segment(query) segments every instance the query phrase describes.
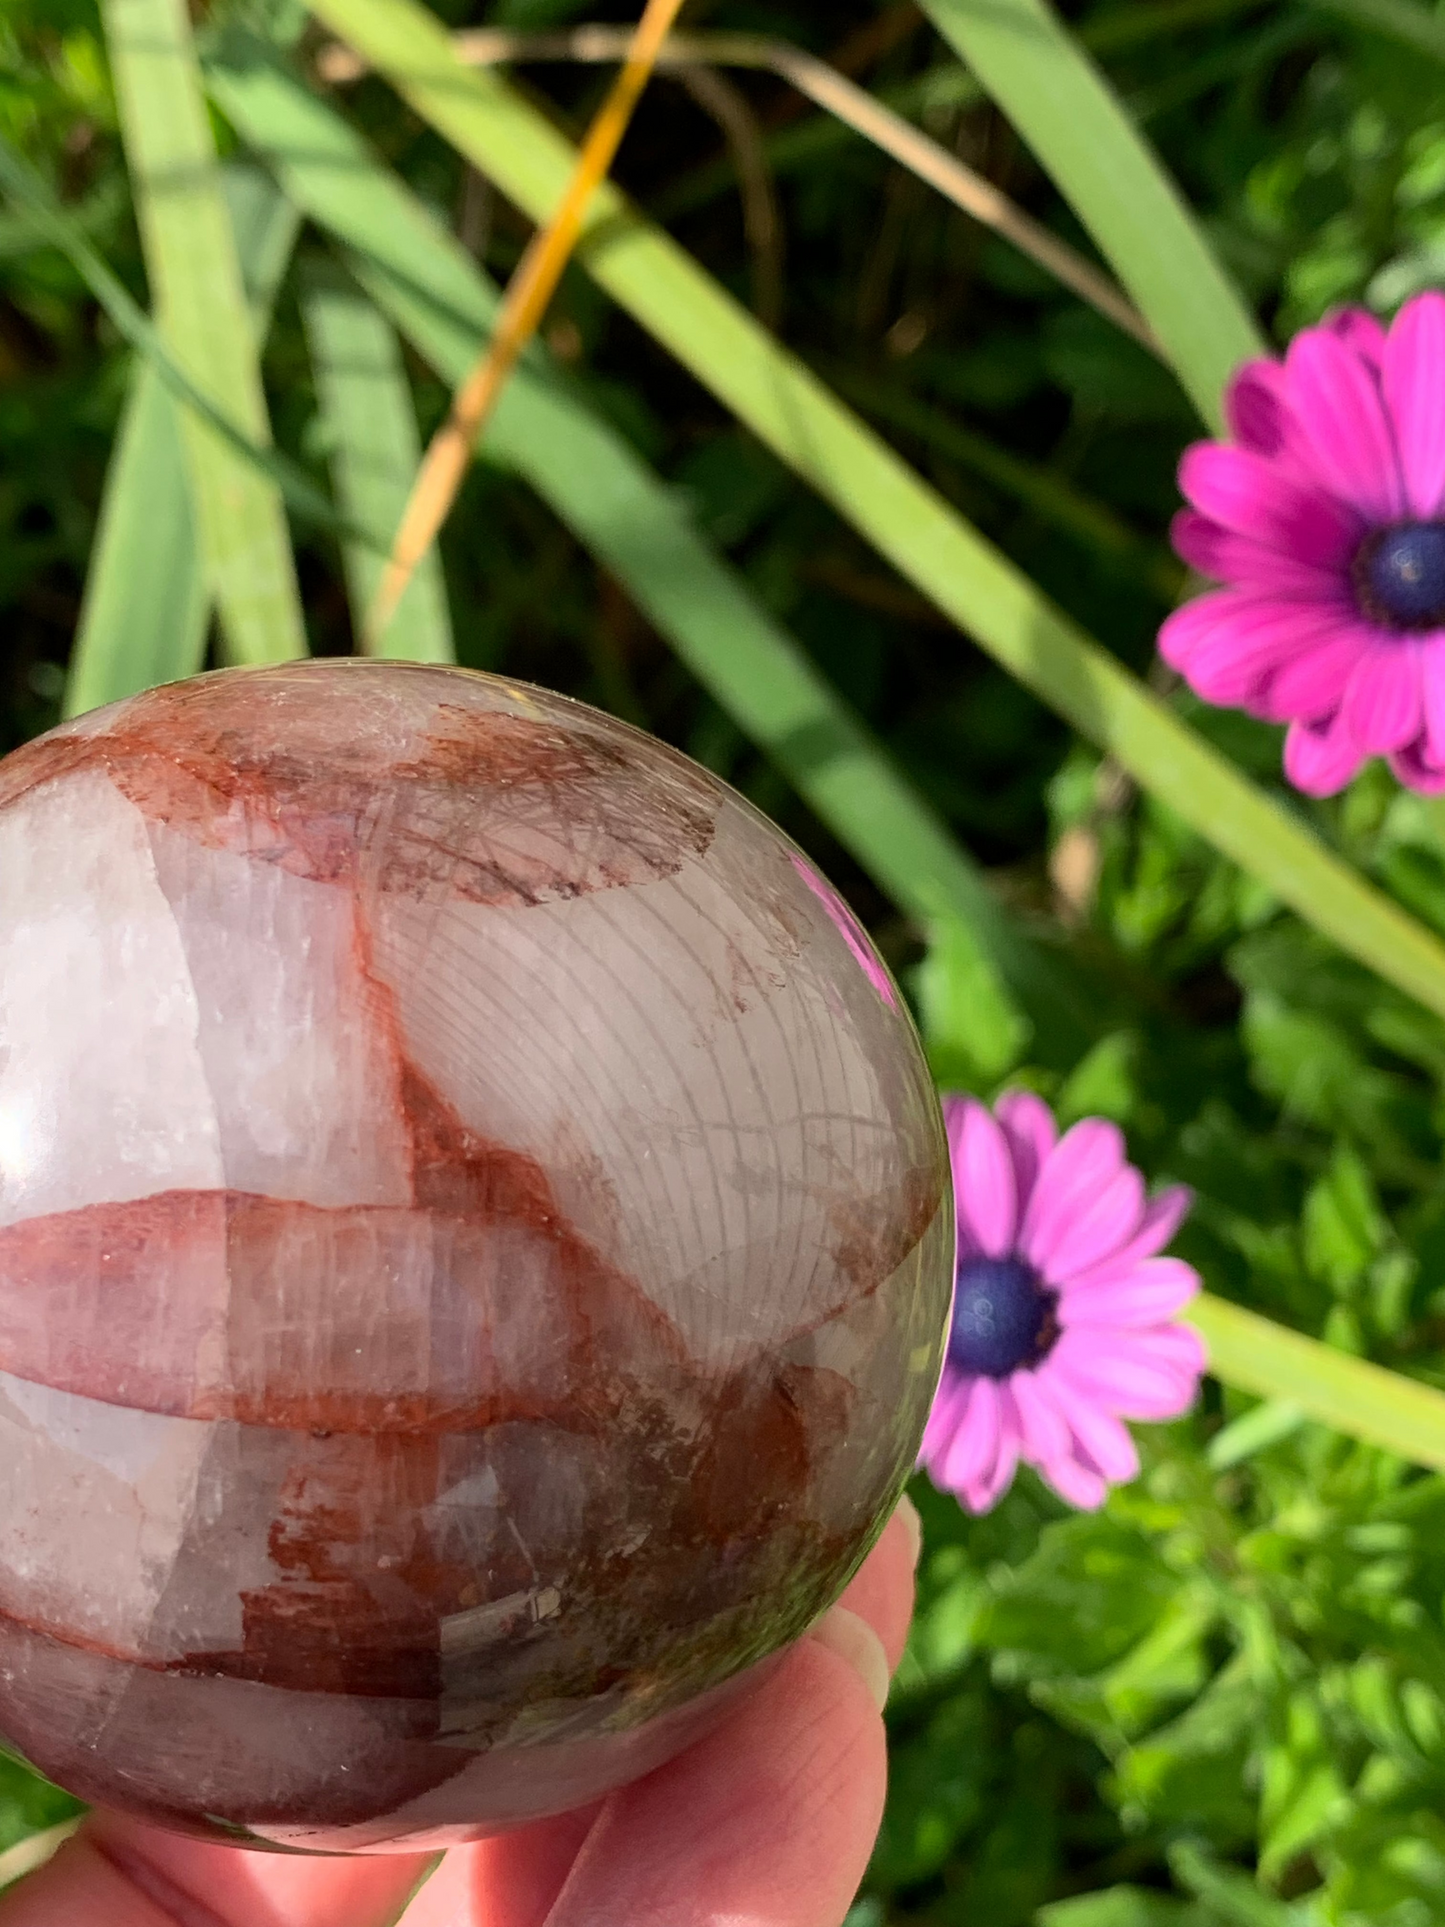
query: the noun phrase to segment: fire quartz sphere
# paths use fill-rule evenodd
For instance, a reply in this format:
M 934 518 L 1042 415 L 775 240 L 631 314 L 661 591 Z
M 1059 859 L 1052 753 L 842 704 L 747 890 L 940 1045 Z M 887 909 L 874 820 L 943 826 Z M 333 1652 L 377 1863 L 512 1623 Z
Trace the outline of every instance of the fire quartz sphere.
M 0 762 L 0 1731 L 11 1747 L 80 1797 L 242 1843 L 338 1850 L 445 1844 L 575 1806 L 656 1766 L 704 1730 L 837 1595 L 875 1537 L 912 1464 L 941 1361 L 954 1251 L 946 1150 L 923 1057 L 889 978 L 840 900 L 774 827 L 717 780 L 653 740 L 566 699 L 459 670 L 335 661 L 206 675 L 87 714 Z

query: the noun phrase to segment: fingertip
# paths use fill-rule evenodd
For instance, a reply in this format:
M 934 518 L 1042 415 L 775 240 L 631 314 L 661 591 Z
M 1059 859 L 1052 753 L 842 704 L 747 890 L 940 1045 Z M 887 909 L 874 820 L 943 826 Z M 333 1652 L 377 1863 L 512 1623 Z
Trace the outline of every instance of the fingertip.
M 598 1802 L 582 1809 L 517 1828 L 470 1845 L 452 1848 L 440 1869 L 406 1913 L 400 1927 L 542 1927 L 599 1812 Z
M 903 1501 L 890 1519 L 879 1540 L 837 1603 L 867 1622 L 880 1639 L 890 1673 L 899 1664 L 913 1611 L 917 1532 L 917 1514 L 909 1502 Z
M 810 1630 L 808 1636 L 842 1658 L 861 1678 L 880 1714 L 888 1697 L 891 1674 L 887 1656 L 878 1633 L 862 1616 L 839 1604 L 830 1609 Z
M 414 1854 L 341 1858 L 276 1855 L 198 1840 L 128 1821 L 116 1815 L 96 1813 L 43 1866 L 0 1897 L 0 1927 L 71 1927 L 71 1923 L 104 1923 L 104 1927 L 311 1927 L 392 1927 L 427 1862 Z
M 908 1549 L 911 1569 L 916 1572 L 921 1555 L 923 1532 L 921 1516 L 909 1494 L 905 1493 L 899 1500 L 895 1515 L 903 1532 Z
M 787 1923 L 787 1927 L 836 1927 L 858 1889 L 881 1817 L 886 1784 L 886 1745 L 874 1694 L 854 1664 L 816 1637 L 804 1639 L 721 1727 L 666 1767 L 608 1799 L 544 1927 L 720 1927 L 721 1922 Z

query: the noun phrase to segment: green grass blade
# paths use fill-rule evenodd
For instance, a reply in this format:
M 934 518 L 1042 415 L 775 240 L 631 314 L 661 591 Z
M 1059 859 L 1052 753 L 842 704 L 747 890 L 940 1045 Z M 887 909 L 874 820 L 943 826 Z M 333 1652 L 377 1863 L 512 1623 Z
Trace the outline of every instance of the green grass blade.
M 231 160 L 221 168 L 222 189 L 231 221 L 240 272 L 257 354 L 264 348 L 275 302 L 292 256 L 302 220 L 295 207 L 277 186 L 269 172 L 254 162 Z
M 924 11 L 1007 115 L 1065 195 L 1149 323 L 1205 422 L 1221 426 L 1221 399 L 1227 378 L 1240 361 L 1267 351 L 1253 319 L 1210 249 L 1177 189 L 1091 59 L 1045 0 L 921 0 Z
M 242 432 L 261 445 L 269 442 L 269 428 L 250 316 L 183 0 L 106 0 L 103 12 L 126 153 L 159 327 L 177 359 L 198 387 L 233 416 Z M 217 603 L 229 655 L 243 663 L 280 660 L 306 654 L 306 637 L 283 503 L 278 489 L 216 434 L 211 425 L 187 410 L 182 429 L 208 580 Z
M 1445 17 L 1428 11 L 1413 0 L 1309 0 L 1316 10 L 1332 14 L 1440 60 L 1445 60 Z
M 1326 849 L 1290 812 L 1263 794 L 1062 613 L 678 247 L 607 186 L 595 195 L 580 258 L 611 295 L 880 550 L 908 580 L 1087 737 L 1103 747 L 1146 788 L 1347 952 L 1438 1014 L 1445 1015 L 1445 944 Z M 495 76 L 461 67 L 438 20 L 412 0 L 315 0 L 314 10 L 395 83 L 414 107 L 535 219 L 546 218 L 570 174 L 575 151 L 540 114 Z
M 203 665 L 210 603 L 200 562 L 176 401 L 151 363 L 137 357 L 107 476 L 65 690 L 64 711 L 68 717 L 199 670 Z
M 198 387 L 170 351 L 160 333 L 33 170 L 0 137 L 0 188 L 31 213 L 44 240 L 65 254 L 120 334 L 151 363 L 170 392 L 203 420 L 243 463 L 272 483 L 295 514 L 317 528 L 342 538 L 368 543 L 373 540 L 367 531 L 351 527 L 297 464 L 276 449 L 250 440 L 226 411 Z
M 203 666 L 210 604 L 200 559 L 180 426 L 180 406 L 152 361 L 137 357 L 107 477 L 65 691 L 64 712 L 69 717 L 159 683 L 193 674 Z M 253 323 L 261 340 L 299 227 L 299 216 L 263 169 L 233 165 L 225 170 L 224 184 Z
M 948 831 L 873 742 L 808 658 L 697 531 L 675 493 L 660 483 L 625 440 L 547 371 L 547 358 L 534 347 L 504 393 L 486 440 L 485 455 L 520 472 L 627 590 L 715 699 L 782 769 L 827 825 L 894 902 L 925 925 L 943 916 L 968 926 L 986 967 L 1014 989 L 1048 1046 L 1068 1056 L 1093 1032 L 1094 1018 L 1070 977 L 1017 929 Z M 491 327 L 500 297 L 473 261 L 339 117 L 249 40 L 234 34 L 207 55 L 212 94 L 241 137 L 266 160 L 306 216 L 341 242 L 356 278 L 423 358 L 453 384 L 468 370 Z
M 302 309 L 336 495 L 349 521 L 376 532 L 379 549 L 345 541 L 343 556 L 354 634 L 363 637 L 385 566 L 384 552 L 406 506 L 420 457 L 419 436 L 398 342 L 392 327 L 350 279 L 324 260 L 307 261 L 302 279 Z M 390 657 L 444 663 L 456 660 L 439 555 L 434 545 L 418 565 L 387 629 L 382 653 Z
M 1286 1399 L 1315 1420 L 1425 1466 L 1445 1471 L 1445 1393 L 1323 1344 L 1235 1304 L 1206 1294 L 1194 1301 L 1184 1316 L 1202 1333 L 1210 1354 L 1210 1370 L 1226 1383 L 1269 1399 Z

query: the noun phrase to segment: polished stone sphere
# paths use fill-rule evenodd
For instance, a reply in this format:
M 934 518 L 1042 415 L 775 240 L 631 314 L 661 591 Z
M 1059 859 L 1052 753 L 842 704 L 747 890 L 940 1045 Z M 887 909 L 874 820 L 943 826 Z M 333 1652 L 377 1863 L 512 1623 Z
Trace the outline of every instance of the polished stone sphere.
M 152 691 L 64 725 L 0 762 L 0 1737 L 76 1795 L 164 1823 L 253 1844 L 342 1850 L 446 1844 L 578 1805 L 654 1767 L 706 1728 L 837 1595 L 876 1536 L 912 1465 L 943 1355 L 954 1251 L 945 1143 L 918 1041 L 889 978 L 841 900 L 777 830 L 721 782 L 654 740 L 569 700 L 489 677 L 429 667 L 337 661 L 222 672 Z

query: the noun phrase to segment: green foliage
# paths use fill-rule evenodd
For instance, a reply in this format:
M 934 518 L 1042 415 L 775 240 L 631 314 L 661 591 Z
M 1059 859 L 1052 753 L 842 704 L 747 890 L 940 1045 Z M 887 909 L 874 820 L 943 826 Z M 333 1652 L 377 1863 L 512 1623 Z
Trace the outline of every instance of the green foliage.
M 493 423 L 403 647 L 556 685 L 653 729 L 718 769 L 792 831 L 856 902 L 912 996 L 939 1082 L 984 1093 L 1021 1080 L 1072 1117 L 1114 1117 L 1151 1180 L 1190 1183 L 1198 1204 L 1177 1245 L 1221 1301 L 1268 1317 L 1257 1386 L 1244 1365 L 1178 1425 L 1141 1432 L 1144 1475 L 1095 1516 L 1070 1515 L 1030 1474 L 982 1521 L 924 1485 L 920 1610 L 889 1709 L 893 1790 L 870 1876 L 848 1926 L 1423 1927 L 1445 1913 L 1445 1480 L 1311 1419 L 1289 1380 L 1288 1335 L 1325 1341 L 1313 1358 L 1386 1367 L 1408 1447 L 1412 1388 L 1445 1388 L 1445 816 L 1370 769 L 1337 804 L 1307 805 L 1280 784 L 1278 731 L 1197 705 L 1149 668 L 1154 630 L 1184 584 L 1165 541 L 1178 454 L 1254 329 L 1236 293 L 1279 338 L 1341 298 L 1388 306 L 1443 273 L 1445 120 L 1435 46 L 1443 13 L 1411 0 L 999 0 L 928 0 L 929 19 L 864 0 L 715 1 L 697 26 L 782 33 L 827 56 L 982 169 L 1077 247 L 1095 242 L 1147 312 L 1180 377 L 765 75 L 738 78 L 752 158 L 772 180 L 781 253 L 769 263 L 715 126 L 671 80 L 655 84 L 621 158 L 620 184 L 668 233 L 609 206 Z M 7 747 L 75 709 L 207 659 L 207 643 L 259 655 L 297 646 L 349 650 L 418 449 L 487 334 L 503 281 L 601 83 L 595 71 L 528 67 L 523 89 L 470 80 L 437 105 L 438 49 L 382 0 L 324 0 L 327 20 L 370 22 L 413 105 L 376 79 L 326 97 L 304 79 L 296 8 L 225 0 L 202 11 L 208 113 L 142 126 L 91 0 L 15 0 L 0 21 L 0 120 L 8 179 L 39 183 L 0 209 L 0 707 Z M 455 1 L 438 14 L 532 29 L 637 12 L 620 0 Z M 74 1804 L 9 1763 L 0 1768 L 0 1848 L 69 1815 Z M 259 617 L 216 544 L 260 529 Z M 735 300 L 780 267 L 784 311 L 770 333 Z M 184 18 L 166 9 L 171 89 L 195 89 Z M 180 309 L 156 305 L 171 363 L 136 317 L 179 271 Z M 248 505 L 233 530 L 204 506 L 218 474 Z M 232 437 L 188 411 L 186 379 L 210 394 Z M 188 170 L 168 184 L 162 149 L 184 138 Z

